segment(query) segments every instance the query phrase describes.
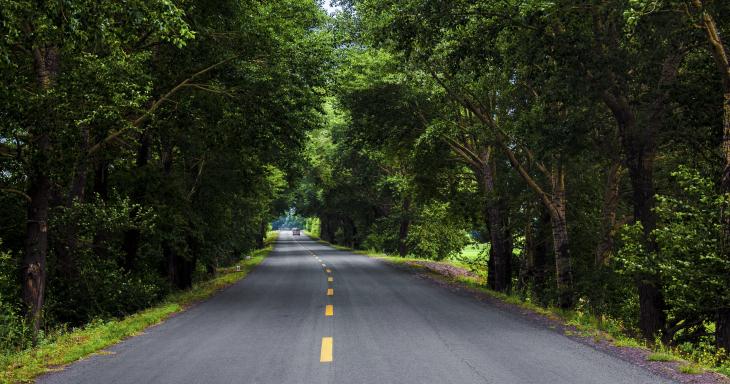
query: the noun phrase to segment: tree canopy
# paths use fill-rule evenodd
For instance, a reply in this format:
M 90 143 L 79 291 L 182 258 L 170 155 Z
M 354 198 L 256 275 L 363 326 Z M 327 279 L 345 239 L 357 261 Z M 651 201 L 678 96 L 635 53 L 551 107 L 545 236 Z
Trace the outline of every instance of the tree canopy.
M 2 348 L 22 348 L 36 341 L 40 331 L 133 313 L 158 301 L 171 291 L 187 288 L 261 245 L 269 227 L 301 226 L 330 243 L 406 256 L 459 262 L 486 276 L 487 287 L 537 303 L 617 319 L 630 333 L 724 359 L 730 347 L 730 217 L 727 213 L 730 173 L 730 2 L 703 0 L 519 1 L 341 0 L 335 13 L 328 16 L 317 1 L 185 0 L 39 2 L 0 0 L 0 159 L 0 315 Z M 463 258 L 464 247 L 483 249 L 479 256 Z

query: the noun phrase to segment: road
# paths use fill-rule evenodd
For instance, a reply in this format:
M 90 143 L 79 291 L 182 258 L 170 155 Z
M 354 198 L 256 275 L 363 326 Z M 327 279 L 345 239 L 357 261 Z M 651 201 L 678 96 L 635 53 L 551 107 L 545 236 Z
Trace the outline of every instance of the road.
M 265 384 L 308 383 L 460 383 L 538 384 L 671 383 L 640 368 L 572 340 L 554 331 L 471 298 L 457 294 L 370 258 L 336 250 L 301 236 L 283 232 L 270 256 L 244 280 L 204 302 L 135 337 L 109 348 L 109 353 L 96 355 L 71 365 L 64 370 L 41 377 L 39 383 L 258 383 Z

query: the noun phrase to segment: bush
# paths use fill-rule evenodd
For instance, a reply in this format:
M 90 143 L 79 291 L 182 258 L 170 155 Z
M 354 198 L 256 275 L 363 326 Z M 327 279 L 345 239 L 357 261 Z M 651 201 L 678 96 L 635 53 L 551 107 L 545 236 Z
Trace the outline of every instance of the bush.
M 657 245 L 657 251 L 648 252 L 642 241 L 642 228 L 640 223 L 624 227 L 622 234 L 622 243 L 617 260 L 620 272 L 629 276 L 651 275 L 659 277 L 667 306 L 668 323 L 676 325 L 672 333 L 666 336 L 681 349 L 682 354 L 708 365 L 717 365 L 724 357 L 723 352 L 716 349 L 712 336 L 715 318 L 714 308 L 723 308 L 730 305 L 730 260 L 725 259 L 722 247 L 722 213 L 728 206 L 728 197 L 716 192 L 714 182 L 693 169 L 682 167 L 671 174 L 678 188 L 672 195 L 657 195 L 657 226 L 652 235 Z
M 25 321 L 22 312 L 22 305 L 19 299 L 18 268 L 17 262 L 11 253 L 0 251 L 0 353 L 24 348 L 29 345 L 31 338 L 30 330 Z
M 395 216 L 387 216 L 377 219 L 375 222 L 369 229 L 368 234 L 363 243 L 363 248 L 376 250 L 380 252 L 391 253 L 396 252 L 398 248 L 398 234 L 400 222 L 400 218 Z
M 449 203 L 433 203 L 425 206 L 419 213 L 409 233 L 407 241 L 410 253 L 417 257 L 438 260 L 458 254 L 470 242 L 470 238 L 462 222 L 449 213 Z

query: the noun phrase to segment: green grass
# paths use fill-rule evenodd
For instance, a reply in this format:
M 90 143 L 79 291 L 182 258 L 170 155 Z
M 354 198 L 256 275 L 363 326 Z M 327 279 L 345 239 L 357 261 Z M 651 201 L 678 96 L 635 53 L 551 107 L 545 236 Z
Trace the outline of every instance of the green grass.
M 633 338 L 623 336 L 618 338 L 614 339 L 613 344 L 618 347 L 639 348 L 645 348 L 645 344 L 638 340 Z
M 52 341 L 27 350 L 0 356 L 0 383 L 32 382 L 33 378 L 44 373 L 60 369 L 66 365 L 95 353 L 106 354 L 111 352 L 100 351 L 131 336 L 141 334 L 146 328 L 161 323 L 170 316 L 184 310 L 190 306 L 207 298 L 243 278 L 268 255 L 273 248 L 273 243 L 277 235 L 274 231 L 267 236 L 267 247 L 253 252 L 250 259 L 241 261 L 239 272 L 233 268 L 221 269 L 219 276 L 207 281 L 198 283 L 188 290 L 172 294 L 162 303 L 156 306 L 118 320 L 92 322 L 84 327 L 60 334 Z
M 654 352 L 647 357 L 647 360 L 650 361 L 666 362 L 671 361 L 677 361 L 677 357 L 671 354 L 672 353 L 662 352 Z
M 489 244 L 479 243 L 477 244 L 471 244 L 466 246 L 461 252 L 459 256 L 455 257 L 449 258 L 449 260 L 456 260 L 460 258 L 463 259 L 474 260 L 480 257 L 485 255 L 488 251 L 489 247 Z
M 679 366 L 679 370 L 680 372 L 686 374 L 699 374 L 703 372 L 702 368 L 694 364 L 687 364 Z
M 715 369 L 715 371 L 726 376 L 730 377 L 730 361 L 727 361 L 726 363 L 718 368 Z

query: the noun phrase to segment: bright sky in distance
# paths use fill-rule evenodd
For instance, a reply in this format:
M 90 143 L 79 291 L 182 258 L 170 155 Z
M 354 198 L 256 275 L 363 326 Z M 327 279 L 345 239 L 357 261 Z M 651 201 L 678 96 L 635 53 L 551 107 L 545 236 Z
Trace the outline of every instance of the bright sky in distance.
M 323 6 L 326 11 L 331 14 L 332 13 L 341 8 L 337 6 L 333 6 L 330 4 L 330 0 L 324 0 L 323 2 Z

